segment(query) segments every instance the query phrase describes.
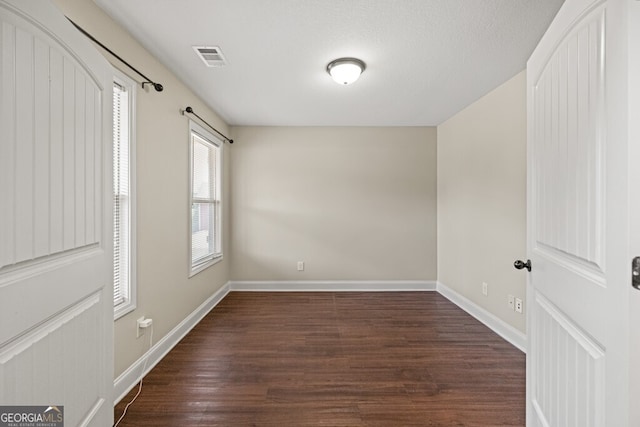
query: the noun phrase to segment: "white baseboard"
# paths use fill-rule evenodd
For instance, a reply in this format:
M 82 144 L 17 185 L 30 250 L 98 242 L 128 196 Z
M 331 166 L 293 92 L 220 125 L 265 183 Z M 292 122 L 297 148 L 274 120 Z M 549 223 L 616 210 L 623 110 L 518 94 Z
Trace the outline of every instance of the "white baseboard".
M 503 321 L 493 314 L 469 300 L 444 284 L 438 281 L 437 284 L 437 291 L 452 302 L 475 318 L 481 322 L 507 341 L 526 354 L 527 343 L 527 339 L 525 334 Z
M 323 292 L 333 292 L 350 291 L 367 292 L 394 291 L 398 292 L 403 291 L 436 291 L 436 281 L 352 281 L 348 280 L 346 281 L 233 281 L 229 282 L 231 291 L 237 291 L 290 292 L 294 291 L 307 292 L 312 291 Z
M 139 381 L 141 377 L 145 375 L 194 327 L 230 292 L 229 281 L 198 307 L 180 323 L 120 375 L 114 380 L 114 405 L 118 403 Z M 145 359 L 148 359 L 145 366 Z

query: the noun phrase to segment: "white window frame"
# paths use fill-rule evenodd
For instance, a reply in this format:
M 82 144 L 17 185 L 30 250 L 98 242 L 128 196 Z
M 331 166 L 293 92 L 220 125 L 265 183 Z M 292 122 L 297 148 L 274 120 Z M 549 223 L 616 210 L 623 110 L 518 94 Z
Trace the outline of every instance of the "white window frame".
M 223 260 L 223 214 L 224 210 L 223 193 L 223 161 L 224 155 L 223 142 L 209 131 L 192 120 L 189 120 L 189 196 L 188 215 L 189 219 L 188 224 L 188 244 L 189 278 Z M 194 262 L 193 260 L 192 207 L 197 200 L 193 196 L 193 158 L 194 154 L 193 149 L 194 144 L 192 139 L 194 134 L 208 143 L 217 148 L 216 164 L 215 189 L 216 193 L 213 198 L 218 205 L 218 214 L 215 218 L 214 227 L 216 239 L 214 246 L 218 250 Z
M 116 83 L 125 89 L 128 95 L 128 139 L 129 143 L 128 156 L 128 170 L 129 174 L 128 179 L 129 184 L 128 213 L 128 276 L 127 289 L 123 292 L 125 296 L 123 301 L 116 305 L 114 300 L 114 321 L 137 308 L 137 291 L 136 234 L 137 234 L 136 223 L 136 141 L 135 137 L 136 133 L 135 129 L 136 119 L 136 92 L 137 86 L 136 82 L 118 70 L 114 70 L 114 83 Z

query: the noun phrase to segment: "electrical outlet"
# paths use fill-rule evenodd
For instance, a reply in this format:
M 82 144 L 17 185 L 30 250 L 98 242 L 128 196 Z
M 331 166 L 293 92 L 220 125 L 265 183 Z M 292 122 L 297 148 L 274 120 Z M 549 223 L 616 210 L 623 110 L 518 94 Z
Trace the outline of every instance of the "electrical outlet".
M 512 295 L 508 295 L 508 304 L 511 310 L 515 310 L 515 297 Z
M 139 338 L 144 335 L 145 331 L 145 328 L 141 328 L 141 324 L 144 320 L 145 319 L 144 316 L 136 320 L 136 338 Z
M 488 283 L 484 282 L 482 284 L 482 293 L 484 296 L 488 296 Z
M 144 316 L 139 318 L 138 318 L 136 322 L 137 326 L 137 331 L 136 335 L 138 339 L 139 338 L 144 334 L 145 329 L 151 326 L 153 322 L 153 320 L 149 318 L 145 318 Z
M 518 298 L 515 298 L 515 311 L 519 313 L 522 313 L 523 311 L 523 303 L 522 299 Z
M 297 264 L 297 270 L 300 271 L 304 271 L 304 261 L 298 261 Z

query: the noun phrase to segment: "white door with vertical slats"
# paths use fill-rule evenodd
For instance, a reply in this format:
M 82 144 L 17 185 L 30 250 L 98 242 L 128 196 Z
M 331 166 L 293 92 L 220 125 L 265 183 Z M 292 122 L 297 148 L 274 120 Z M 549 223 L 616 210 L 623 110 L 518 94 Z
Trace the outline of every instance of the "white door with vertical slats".
M 629 34 L 629 44 L 627 48 L 629 59 L 629 86 L 628 90 L 629 100 L 629 144 L 630 148 L 629 165 L 629 182 L 631 198 L 630 219 L 630 240 L 630 257 L 640 256 L 640 191 L 640 132 L 640 1 L 635 0 L 630 3 L 628 12 Z M 630 317 L 629 321 L 630 353 L 630 393 L 629 397 L 630 407 L 630 426 L 640 426 L 640 362 L 640 309 L 640 289 L 628 288 L 629 296 L 629 305 Z
M 111 205 L 111 68 L 90 44 L 48 0 L 0 0 L 0 405 L 64 405 L 65 425 L 111 425 L 113 416 L 113 329 Z
M 629 217 L 630 200 L 629 173 L 629 94 L 628 39 L 631 27 L 640 23 L 628 20 L 630 8 L 637 7 L 635 0 L 566 0 L 527 64 L 528 127 L 528 254 L 532 263 L 527 295 L 528 324 L 527 395 L 527 426 L 588 427 L 622 427 L 636 425 L 631 423 L 630 386 L 639 379 L 630 378 L 629 341 L 630 242 Z

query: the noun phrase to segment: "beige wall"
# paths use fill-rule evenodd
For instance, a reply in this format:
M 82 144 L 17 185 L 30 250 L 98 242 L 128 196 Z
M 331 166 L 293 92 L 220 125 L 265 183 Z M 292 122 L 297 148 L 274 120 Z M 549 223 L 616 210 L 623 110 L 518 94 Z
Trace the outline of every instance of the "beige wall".
M 521 331 L 525 332 L 525 315 L 510 310 L 507 304 L 509 293 L 524 300 L 526 274 L 513 268 L 513 260 L 526 257 L 526 78 L 524 71 L 519 74 L 442 124 L 438 128 L 438 280 Z M 482 281 L 489 284 L 488 297 L 482 296 Z
M 190 105 L 203 117 L 224 132 L 228 132 L 226 125 L 171 73 L 156 60 L 90 0 L 54 0 L 59 8 L 79 25 L 147 75 L 165 86 L 161 94 L 149 89 L 137 91 L 137 197 L 138 309 L 115 322 L 115 376 L 119 375 L 142 355 L 148 348 L 148 335 L 136 340 L 136 319 L 143 315 L 154 318 L 154 343 L 159 340 L 218 289 L 228 281 L 228 259 L 189 279 L 188 274 L 188 232 L 190 220 L 188 202 L 188 119 L 179 114 L 180 109 Z M 139 77 L 106 54 L 111 62 L 138 82 Z M 229 243 L 226 238 L 225 251 L 228 255 Z M 225 225 L 229 224 L 227 211 Z M 226 237 L 230 235 L 226 226 Z
M 232 201 L 232 280 L 436 280 L 436 128 L 334 127 L 238 127 L 232 129 L 234 138 L 231 179 Z M 295 263 L 300 260 L 305 261 L 305 271 L 297 272 Z

